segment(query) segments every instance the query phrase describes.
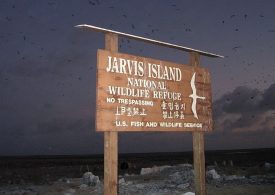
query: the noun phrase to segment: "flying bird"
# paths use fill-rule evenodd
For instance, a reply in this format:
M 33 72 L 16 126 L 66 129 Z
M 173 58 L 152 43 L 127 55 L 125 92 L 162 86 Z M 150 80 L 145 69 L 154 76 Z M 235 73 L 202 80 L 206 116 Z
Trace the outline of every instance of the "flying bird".
M 240 49 L 242 47 L 240 46 L 236 46 L 232 48 L 232 50 L 237 51 L 237 49 Z
M 198 96 L 197 93 L 195 83 L 195 77 L 196 73 L 194 73 L 191 79 L 190 83 L 192 90 L 192 94 L 188 96 L 191 97 L 193 99 L 191 109 L 192 107 L 192 111 L 194 115 L 194 117 L 198 119 L 197 110 L 196 112 L 197 99 L 205 99 L 205 97 Z

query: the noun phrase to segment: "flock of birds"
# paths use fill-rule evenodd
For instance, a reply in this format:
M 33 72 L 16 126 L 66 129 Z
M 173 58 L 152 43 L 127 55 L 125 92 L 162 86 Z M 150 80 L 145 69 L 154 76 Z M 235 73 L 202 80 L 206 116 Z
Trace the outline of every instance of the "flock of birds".
M 21 66 L 19 65 L 27 66 L 29 56 L 37 57 L 37 62 L 43 62 L 47 57 L 49 52 L 51 52 L 49 48 L 43 45 L 43 41 L 41 39 L 41 43 L 34 42 L 32 36 L 20 30 L 16 36 L 19 37 L 18 43 L 22 44 L 24 51 L 20 51 L 20 47 L 14 48 L 14 54 L 9 54 L 14 61 L 12 65 Z M 252 81 L 255 87 L 271 82 L 275 83 L 275 69 L 268 72 L 264 70 L 264 67 L 259 68 L 260 65 L 250 59 L 242 59 L 239 63 L 237 69 L 242 70 L 243 74 L 249 74 L 250 69 L 255 68 L 259 70 L 257 78 L 256 78 L 251 81 L 244 81 L 243 85 L 251 84 Z M 156 38 L 157 34 L 162 34 L 162 27 L 151 24 L 146 24 L 142 29 L 138 24 L 130 23 L 129 22 L 132 18 L 126 13 L 121 13 L 119 20 L 123 21 L 124 23 L 132 33 L 150 38 Z M 235 76 L 231 73 L 232 69 L 236 68 L 229 64 L 227 59 L 231 58 L 231 59 L 240 54 L 243 50 L 247 50 L 246 45 L 241 43 L 233 46 L 228 46 L 225 62 L 223 65 L 224 73 L 231 75 L 230 80 L 235 81 Z M 69 73 L 70 83 L 65 79 L 59 79 L 56 86 L 60 91 L 58 95 L 62 97 L 66 96 L 66 89 L 75 85 L 71 83 L 86 81 L 85 80 L 78 70 L 78 73 L 73 72 Z M 232 21 L 237 20 L 241 20 L 248 21 L 251 17 L 246 13 L 226 15 L 216 25 L 232 25 Z M 2 17 L 0 16 L 0 22 L 3 26 L 7 26 L 6 22 L 16 26 L 16 16 L 13 15 L 17 13 L 16 9 L 18 6 L 12 3 L 11 7 L 12 9 L 9 15 Z M 14 37 L 16 32 L 12 32 L 0 31 L 0 48 L 5 48 Z M 130 39 L 120 38 L 119 49 L 136 50 L 133 43 Z M 0 85 L 2 80 L 7 83 L 13 78 L 11 75 L 4 73 L 6 64 L 2 62 L 0 65 Z M 183 24 L 181 31 L 188 33 L 196 32 L 195 28 L 192 28 L 191 24 Z M 48 32 L 44 32 L 46 36 L 51 36 L 51 33 L 58 33 L 59 29 L 54 25 L 48 28 Z M 88 5 L 95 7 L 98 6 L 102 6 L 102 2 L 99 0 L 88 0 Z M 241 26 L 233 25 L 231 29 L 232 33 L 236 33 L 236 37 L 242 30 Z M 268 29 L 262 29 L 262 33 L 275 33 L 275 26 L 272 26 Z M 179 13 L 184 13 L 182 9 L 171 3 L 170 8 Z M 36 54 L 31 54 L 25 55 L 29 47 L 35 47 L 37 50 Z M 111 12 L 121 8 L 112 5 L 104 8 Z M 69 64 L 74 63 L 76 58 L 71 58 L 69 57 L 63 61 Z M 109 24 L 109 29 L 118 30 L 119 26 L 114 23 Z M 54 0 L 50 0 L 47 5 L 51 7 L 56 7 L 57 2 Z M 265 15 L 259 12 L 257 16 L 259 20 L 265 20 Z M 173 43 L 177 39 L 171 35 L 166 38 Z M 88 71 L 94 71 L 95 67 L 90 64 L 87 68 Z M 265 45 L 270 44 L 269 48 L 264 49 L 274 49 L 274 42 L 270 42 Z M 34 20 L 37 18 L 31 15 L 25 15 L 30 20 Z M 256 98 L 252 95 L 248 100 L 253 102 Z M 77 17 L 77 13 L 71 13 L 69 17 Z M 229 96 L 225 101 L 229 104 L 232 100 Z M 258 115 L 251 113 L 251 118 L 254 119 Z M 138 51 L 141 55 L 144 51 L 141 47 Z M 45 110 L 52 106 L 44 104 Z M 237 96 L 242 96 L 241 92 L 237 92 Z M 134 32 L 143 32 L 143 35 L 139 33 Z M 255 37 L 256 42 L 259 38 Z M 149 18 L 151 15 L 149 12 L 148 14 Z M 263 70 L 263 73 L 259 72 Z M 219 94 L 219 91 L 215 92 Z M 275 113 L 272 113 L 274 117 Z M 196 116 L 194 111 L 194 116 Z M 274 131 L 275 127 L 273 127 Z
M 160 27 L 155 27 L 151 24 L 147 24 L 147 25 L 143 33 L 147 37 L 155 37 L 156 33 L 161 33 Z M 222 25 L 226 25 L 228 20 L 239 19 L 241 18 L 245 20 L 249 20 L 249 15 L 245 13 L 241 14 L 233 14 L 222 19 L 221 22 Z M 266 83 L 271 80 L 274 81 L 273 77 L 274 73 L 270 72 L 270 73 L 260 76 L 253 81 L 255 85 L 259 85 L 263 83 Z M 120 41 L 119 48 L 125 48 L 130 49 L 134 47 L 130 39 L 121 38 Z M 8 38 L 6 37 L 10 37 L 14 34 L 10 33 L 5 33 L 1 32 L 0 35 L 0 47 L 4 47 L 1 45 L 8 44 Z M 242 60 L 242 67 L 244 72 L 247 72 L 252 66 L 257 65 L 252 62 L 248 60 Z M 33 47 L 36 43 L 32 42 L 30 37 L 26 34 L 24 32 L 20 32 L 22 39 L 26 44 L 31 44 Z M 238 53 L 241 50 L 245 48 L 245 45 L 239 44 L 241 45 L 236 45 L 231 48 L 231 56 Z M 16 10 L 12 11 L 10 12 L 12 13 L 4 18 L 0 18 L 0 21 L 5 21 L 10 23 L 15 22 L 13 18 L 13 14 L 15 14 Z M 15 48 L 15 54 L 23 61 L 27 59 L 23 54 L 19 49 Z M 88 4 L 92 6 L 99 6 L 103 3 L 99 0 L 89 0 Z M 43 58 L 43 53 L 47 52 L 43 46 L 36 46 L 40 52 L 38 58 Z M 131 23 L 128 28 L 135 32 L 141 32 L 137 25 Z M 184 29 L 182 30 L 188 33 L 192 33 L 193 31 L 190 25 L 183 24 Z M 175 11 L 182 12 L 182 8 L 180 8 L 175 4 L 168 5 Z M 121 13 L 121 20 L 126 20 L 130 19 L 126 13 Z M 52 0 L 48 2 L 48 6 L 52 7 L 56 6 L 56 1 Z M 275 28 L 266 29 L 265 31 L 268 33 L 275 33 Z M 57 27 L 52 27 L 48 30 L 51 32 L 55 32 L 58 31 Z M 233 26 L 233 31 L 240 32 L 240 27 Z M 109 9 L 113 10 L 118 8 L 113 5 L 108 7 L 105 9 Z M 115 31 L 116 25 L 114 24 L 109 24 L 109 28 L 114 29 Z M 264 19 L 265 17 L 263 14 L 259 13 L 258 16 L 260 19 Z M 83 80 L 81 76 L 76 76 L 76 78 L 79 82 Z M 18 7 L 14 4 L 10 6 L 12 9 L 16 9 Z M 67 63 L 72 63 L 73 59 L 67 59 Z M 226 64 L 222 65 L 226 68 L 231 68 L 229 65 Z M 176 39 L 173 37 L 168 37 L 172 42 Z M 28 16 L 31 20 L 36 18 L 30 15 Z M 73 13 L 70 15 L 75 18 L 76 14 Z M 93 70 L 93 66 L 89 66 L 89 70 Z M 143 51 L 143 49 L 138 50 L 141 54 Z M 271 45 L 269 49 L 273 49 L 273 45 Z M 10 80 L 6 76 L 5 81 Z M 73 78 L 73 73 L 69 75 Z M 234 80 L 233 76 L 229 79 Z M 1 74 L 1 66 L 0 68 L 0 76 Z M 229 58 L 229 55 L 224 57 Z M 151 14 L 149 12 L 148 16 Z

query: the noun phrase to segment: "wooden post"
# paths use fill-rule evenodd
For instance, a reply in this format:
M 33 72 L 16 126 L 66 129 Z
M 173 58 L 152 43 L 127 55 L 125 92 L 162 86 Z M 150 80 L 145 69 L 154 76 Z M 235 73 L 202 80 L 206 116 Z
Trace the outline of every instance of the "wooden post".
M 119 133 L 110 131 L 111 132 L 104 132 L 104 195 L 117 195 L 118 189 L 117 184 L 118 168 L 117 164 L 118 158 L 118 134 Z
M 206 195 L 205 175 L 205 164 L 204 145 L 204 132 L 193 132 L 193 156 L 194 172 L 195 192 L 196 195 Z M 194 52 L 190 52 L 190 65 L 193 66 L 200 66 L 200 57 L 199 53 Z
M 104 195 L 117 195 L 118 191 L 117 180 L 118 182 L 118 132 L 110 131 L 106 132 L 104 132 Z M 118 35 L 111 33 L 106 33 L 105 36 L 105 49 L 111 51 L 117 52 L 118 50 Z

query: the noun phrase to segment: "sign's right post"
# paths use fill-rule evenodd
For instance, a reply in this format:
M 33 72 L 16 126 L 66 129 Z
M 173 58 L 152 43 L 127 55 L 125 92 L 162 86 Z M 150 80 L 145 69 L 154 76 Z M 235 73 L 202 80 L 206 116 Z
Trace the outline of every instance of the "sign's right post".
M 193 155 L 194 173 L 195 193 L 197 195 L 206 195 L 205 176 L 205 164 L 204 145 L 204 132 L 198 131 L 194 131 L 193 134 Z M 194 52 L 190 52 L 189 55 L 189 62 L 191 66 L 200 66 L 200 57 L 199 53 Z

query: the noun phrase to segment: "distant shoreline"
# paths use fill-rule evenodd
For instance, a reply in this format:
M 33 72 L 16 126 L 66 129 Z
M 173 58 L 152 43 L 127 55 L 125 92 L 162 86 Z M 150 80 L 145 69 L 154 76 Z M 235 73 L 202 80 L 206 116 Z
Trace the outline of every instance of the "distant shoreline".
M 105 155 L 101 154 L 74 154 L 72 155 L 63 154 L 59 155 L 4 155 L 0 156 L 0 160 L 3 159 L 14 159 L 12 158 L 21 159 L 25 158 L 42 159 L 46 158 L 49 159 L 70 158 L 101 158 Z M 275 151 L 275 148 L 252 148 L 250 149 L 233 149 L 213 150 L 206 150 L 205 152 L 206 154 L 217 153 L 237 154 L 240 153 L 249 153 L 263 151 Z M 158 152 L 138 153 L 119 153 L 119 157 L 125 157 L 130 156 L 128 157 L 135 156 L 135 157 L 142 156 L 150 156 L 169 155 L 167 156 L 173 155 L 171 156 L 175 155 L 188 154 L 193 152 L 191 151 L 185 151 L 181 152 Z

